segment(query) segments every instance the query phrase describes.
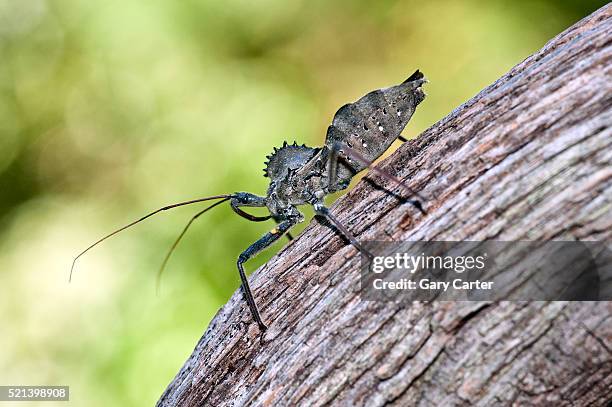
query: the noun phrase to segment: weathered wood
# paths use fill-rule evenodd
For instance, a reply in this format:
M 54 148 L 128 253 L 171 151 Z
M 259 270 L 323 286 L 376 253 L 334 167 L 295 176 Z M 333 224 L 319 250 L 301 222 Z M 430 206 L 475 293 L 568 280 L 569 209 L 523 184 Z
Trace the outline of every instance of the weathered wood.
M 606 405 L 612 398 L 612 302 L 415 302 L 408 306 L 359 300 L 359 256 L 356 250 L 325 226 L 315 223 L 252 276 L 252 287 L 269 330 L 261 337 L 239 290 L 218 313 L 188 360 L 161 397 L 158 406 L 237 405 L 447 405 Z M 427 198 L 427 216 L 363 181 L 333 206 L 331 211 L 362 240 L 573 240 L 611 240 L 612 230 L 612 102 L 612 6 L 608 5 L 571 27 L 413 141 L 405 144 L 380 166 L 401 177 Z M 378 176 L 368 175 L 375 183 L 386 184 Z

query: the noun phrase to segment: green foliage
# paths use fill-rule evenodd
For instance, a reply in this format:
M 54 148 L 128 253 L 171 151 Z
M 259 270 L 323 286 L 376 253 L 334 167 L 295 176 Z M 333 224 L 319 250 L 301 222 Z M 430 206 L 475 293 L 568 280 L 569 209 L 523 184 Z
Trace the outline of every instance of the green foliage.
M 3 277 L 0 293 L 1 336 L 0 383 L 69 385 L 75 405 L 152 405 L 180 367 L 216 311 L 240 285 L 234 262 L 241 250 L 273 225 L 252 224 L 234 216 L 228 207 L 216 209 L 197 222 L 170 262 L 159 297 L 154 296 L 154 277 L 164 253 L 196 207 L 183 208 L 154 218 L 100 246 L 80 261 L 73 284 L 66 283 L 72 256 L 104 233 L 164 204 L 195 197 L 242 190 L 263 194 L 268 184 L 261 174 L 266 154 L 285 140 L 320 145 L 335 109 L 370 90 L 397 83 L 419 67 L 429 77 L 428 96 L 404 134 L 414 137 L 544 44 L 550 38 L 604 2 L 588 1 L 379 1 L 170 1 L 0 0 L 0 267 Z M 253 270 L 282 245 L 276 247 L 247 266 Z

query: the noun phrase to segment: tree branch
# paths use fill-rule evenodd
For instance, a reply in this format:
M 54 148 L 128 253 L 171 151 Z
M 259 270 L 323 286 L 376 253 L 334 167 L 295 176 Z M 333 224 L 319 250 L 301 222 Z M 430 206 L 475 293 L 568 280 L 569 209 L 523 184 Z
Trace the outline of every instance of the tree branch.
M 239 290 L 217 314 L 192 354 L 159 400 L 158 406 L 241 405 L 411 405 L 606 405 L 612 398 L 612 302 L 414 302 L 410 306 L 359 300 L 359 253 L 331 230 L 315 222 L 251 277 L 252 287 L 269 330 L 261 337 Z M 571 27 L 413 141 L 406 143 L 380 166 L 404 180 L 428 199 L 426 216 L 367 182 L 361 182 L 330 209 L 360 240 L 597 240 L 610 241 L 612 232 L 611 61 L 612 6 L 608 5 Z M 368 177 L 380 185 L 386 182 L 372 172 Z

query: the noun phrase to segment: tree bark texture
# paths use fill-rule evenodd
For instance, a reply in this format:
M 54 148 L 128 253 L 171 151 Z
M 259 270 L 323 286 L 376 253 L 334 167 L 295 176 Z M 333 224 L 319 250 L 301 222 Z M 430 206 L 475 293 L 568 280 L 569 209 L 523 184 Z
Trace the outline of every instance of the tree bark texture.
M 360 254 L 332 229 L 315 221 L 249 279 L 268 330 L 263 336 L 254 322 L 239 289 L 217 314 L 191 355 L 159 400 L 158 406 L 296 406 L 345 405 L 350 406 L 554 405 L 605 406 L 612 400 L 612 302 L 483 302 L 437 301 L 406 304 L 361 301 L 359 294 Z M 544 47 L 415 139 L 403 145 L 379 167 L 405 180 L 409 186 L 425 197 L 426 215 L 373 184 L 395 188 L 372 172 L 330 209 L 360 240 L 594 240 L 610 242 L 612 231 L 612 150 L 611 145 L 612 101 L 612 6 L 607 5 L 551 40 Z

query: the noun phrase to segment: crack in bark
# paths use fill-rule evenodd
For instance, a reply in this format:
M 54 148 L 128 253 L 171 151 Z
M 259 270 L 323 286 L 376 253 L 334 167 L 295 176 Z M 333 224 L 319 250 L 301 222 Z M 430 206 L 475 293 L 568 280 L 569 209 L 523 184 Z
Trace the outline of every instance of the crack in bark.
M 444 347 L 442 345 L 432 360 L 420 371 L 418 375 L 413 378 L 405 387 L 401 393 L 384 403 L 384 406 L 390 405 L 401 398 L 412 386 L 415 383 L 421 379 L 427 372 L 432 366 L 434 366 L 440 356 L 443 353 Z

